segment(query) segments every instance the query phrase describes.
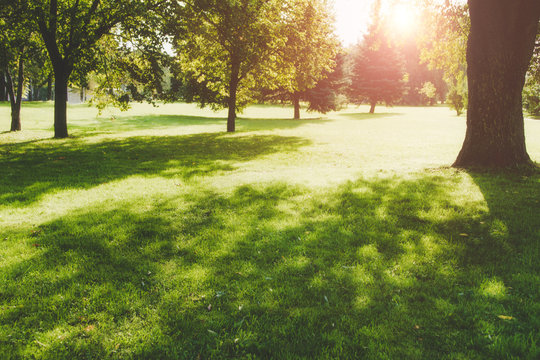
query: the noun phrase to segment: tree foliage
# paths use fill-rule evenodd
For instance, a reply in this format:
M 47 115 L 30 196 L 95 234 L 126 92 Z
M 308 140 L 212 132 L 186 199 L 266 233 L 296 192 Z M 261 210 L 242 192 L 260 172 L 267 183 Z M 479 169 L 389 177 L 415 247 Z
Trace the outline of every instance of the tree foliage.
M 459 117 L 467 105 L 467 67 L 466 56 L 467 40 L 470 29 L 470 20 L 468 12 L 468 5 L 462 3 L 447 1 L 443 3 L 426 0 L 424 10 L 425 27 L 424 36 L 421 40 L 422 44 L 421 60 L 426 63 L 430 69 L 438 69 L 443 71 L 443 78 L 447 85 L 448 91 L 446 99 L 448 104 L 454 109 Z
M 22 99 L 27 87 L 28 81 L 26 69 L 29 64 L 32 64 L 31 69 L 37 72 L 37 68 L 36 63 L 42 59 L 42 48 L 38 37 L 26 20 L 24 8 L 19 1 L 9 2 L 2 0 L 0 4 L 0 68 L 4 81 L 3 85 L 9 99 L 11 107 L 11 131 L 17 131 L 21 130 L 21 120 L 20 115 Z
M 372 19 L 368 32 L 354 55 L 354 62 L 352 74 L 351 96 L 358 102 L 367 101 L 371 106 L 370 113 L 374 112 L 377 103 L 383 102 L 388 105 L 393 103 L 400 99 L 404 89 L 403 84 L 404 72 L 397 49 L 394 47 L 387 31 L 380 13 L 380 0 L 375 2 Z
M 172 28 L 175 39 L 174 44 L 176 48 L 178 65 L 183 76 L 183 83 L 193 84 L 189 89 L 196 92 L 189 96 L 201 105 L 209 105 L 215 109 L 228 107 L 229 111 L 227 129 L 230 133 L 235 130 L 236 113 L 254 99 L 254 88 L 258 87 L 275 88 L 279 81 L 282 59 L 279 52 L 286 40 L 283 31 L 283 12 L 285 4 L 284 0 L 185 0 L 176 9 L 176 21 Z
M 336 57 L 334 61 L 335 65 L 333 69 L 324 73 L 322 78 L 314 87 L 307 90 L 302 94 L 302 98 L 308 102 L 308 111 L 314 111 L 322 113 L 326 113 L 330 111 L 337 111 L 343 108 L 346 104 L 348 100 L 346 96 L 347 89 L 350 85 L 350 80 L 347 67 L 347 59 L 345 54 L 341 52 L 336 55 Z
M 98 43 L 104 36 L 112 34 L 120 34 L 124 28 L 142 27 L 149 14 L 159 11 L 163 1 L 157 0 L 140 1 L 128 0 L 102 1 L 98 0 L 21 0 L 31 21 L 39 31 L 47 50 L 55 74 L 55 137 L 68 137 L 66 108 L 67 94 L 67 87 L 74 69 L 81 73 L 89 71 L 84 65 L 94 65 Z
M 338 49 L 338 41 L 334 33 L 333 19 L 327 0 L 296 0 L 288 2 L 284 26 L 286 38 L 286 43 L 283 51 L 283 61 L 286 67 L 284 89 L 293 103 L 295 111 L 294 118 L 300 119 L 300 100 L 305 99 L 306 91 L 313 88 L 316 84 L 331 72 L 335 66 L 334 62 Z

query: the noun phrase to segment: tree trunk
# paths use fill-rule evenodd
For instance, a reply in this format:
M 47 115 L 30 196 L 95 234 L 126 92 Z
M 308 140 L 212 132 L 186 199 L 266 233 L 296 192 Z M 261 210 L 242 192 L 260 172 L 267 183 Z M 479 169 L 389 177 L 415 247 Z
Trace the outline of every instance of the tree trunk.
M 292 98 L 293 96 L 294 114 L 294 118 L 295 120 L 299 120 L 300 118 L 300 96 L 298 92 L 294 92 Z
M 24 54 L 22 51 L 19 57 L 18 66 L 17 89 L 16 94 L 15 91 L 12 77 L 9 71 L 10 70 L 6 70 L 7 90 L 10 98 L 11 110 L 11 122 L 10 131 L 21 131 L 21 118 L 20 116 L 22 100 L 22 96 L 24 89 Z
M 53 75 L 54 74 L 50 73 L 47 80 L 47 101 L 49 101 L 53 100 L 53 94 L 52 87 Z
M 0 102 L 2 101 L 6 101 L 8 100 L 7 97 L 8 96 L 6 86 L 6 81 L 5 77 L 4 72 L 0 71 Z
M 31 82 L 28 85 L 28 95 L 27 100 L 31 102 L 34 101 L 35 93 L 34 95 L 34 90 L 35 90 Z
M 233 60 L 231 68 L 231 77 L 229 83 L 229 88 L 228 111 L 227 128 L 227 132 L 235 132 L 236 108 L 237 94 L 239 79 L 239 74 L 240 66 L 239 62 Z
M 67 119 L 67 102 L 68 96 L 67 89 L 67 85 L 70 72 L 71 72 L 69 68 L 63 65 L 57 65 L 54 69 L 55 74 L 54 101 L 54 124 L 55 138 L 68 138 Z
M 369 113 L 372 114 L 374 114 L 375 109 L 376 105 L 376 102 L 371 102 L 370 107 L 371 105 Z
M 469 0 L 471 27 L 467 50 L 469 100 L 467 114 L 467 130 L 462 149 L 453 166 L 458 167 L 511 167 L 532 164 L 525 147 L 524 121 L 522 109 L 522 93 L 526 74 L 532 54 L 540 15 L 540 0 L 502 0 L 497 1 L 487 0 Z

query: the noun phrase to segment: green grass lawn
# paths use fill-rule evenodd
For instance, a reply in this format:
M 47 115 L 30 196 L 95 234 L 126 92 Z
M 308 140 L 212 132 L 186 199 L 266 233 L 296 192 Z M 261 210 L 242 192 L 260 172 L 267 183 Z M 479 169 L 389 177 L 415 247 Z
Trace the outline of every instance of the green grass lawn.
M 464 137 L 465 121 L 446 108 L 376 108 L 381 114 L 369 115 L 365 106 L 323 116 L 307 114 L 304 120 L 291 120 L 292 108 L 252 106 L 238 119 L 238 133 L 226 135 L 224 115 L 180 103 L 162 106 L 136 105 L 127 113 L 112 111 L 98 117 L 95 109 L 75 105 L 68 110 L 71 139 L 52 140 L 52 104 L 23 104 L 22 133 L 0 133 L 0 359 L 300 359 L 539 359 L 540 351 L 540 170 L 523 173 L 475 173 L 448 168 L 456 157 Z M 540 120 L 526 120 L 527 146 L 532 159 L 540 163 Z M 1 127 L 9 129 L 9 106 L 0 104 Z

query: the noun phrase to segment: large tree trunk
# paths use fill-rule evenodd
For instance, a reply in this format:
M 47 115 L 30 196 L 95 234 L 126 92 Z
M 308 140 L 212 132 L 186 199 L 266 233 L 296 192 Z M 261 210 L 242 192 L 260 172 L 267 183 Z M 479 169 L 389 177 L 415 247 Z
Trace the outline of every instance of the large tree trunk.
M 62 65 L 58 65 L 54 67 L 55 77 L 55 82 L 54 93 L 55 97 L 54 102 L 54 126 L 55 138 L 68 138 L 67 119 L 67 102 L 68 96 L 67 89 L 67 85 L 70 73 L 71 72 L 69 67 Z
M 469 98 L 467 117 L 467 129 L 463 147 L 454 164 L 457 167 L 513 167 L 531 163 L 525 144 L 524 123 L 522 108 L 522 92 L 525 81 L 525 77 L 531 58 L 540 15 L 540 0 L 469 0 L 471 27 L 467 50 Z
M 227 132 L 235 132 L 236 109 L 237 93 L 239 80 L 239 76 L 240 66 L 239 62 L 233 60 L 231 68 L 231 77 L 229 83 L 229 88 L 228 111 L 227 128 Z
M 300 118 L 300 96 L 298 92 L 294 92 L 292 96 L 293 100 L 294 110 L 294 118 L 295 120 L 299 120 Z

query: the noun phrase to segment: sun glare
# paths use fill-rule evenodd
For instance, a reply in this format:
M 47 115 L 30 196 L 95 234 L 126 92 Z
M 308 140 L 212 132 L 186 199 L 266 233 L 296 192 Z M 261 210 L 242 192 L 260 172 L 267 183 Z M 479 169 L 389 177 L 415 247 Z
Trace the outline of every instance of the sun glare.
M 336 33 L 345 45 L 353 44 L 360 40 L 365 33 L 371 20 L 373 5 L 373 0 L 334 0 L 334 9 L 336 17 Z M 418 30 L 419 14 L 419 10 L 415 1 L 407 0 L 382 0 L 381 14 L 389 23 L 391 30 L 403 36 L 408 36 Z M 463 0 L 453 0 L 457 2 Z
M 415 8 L 408 4 L 402 3 L 398 3 L 393 6 L 391 10 L 390 17 L 390 26 L 396 31 L 400 34 L 405 35 L 415 32 L 417 25 L 418 20 L 418 16 Z

